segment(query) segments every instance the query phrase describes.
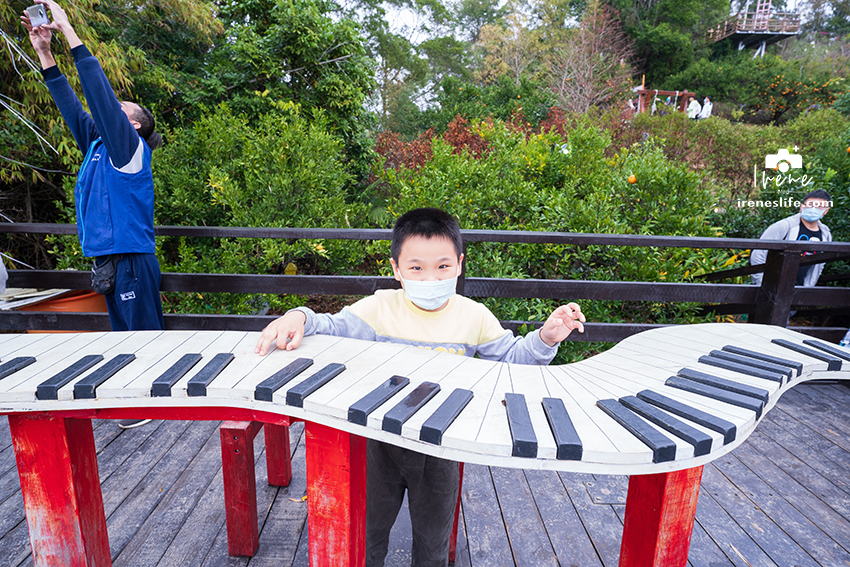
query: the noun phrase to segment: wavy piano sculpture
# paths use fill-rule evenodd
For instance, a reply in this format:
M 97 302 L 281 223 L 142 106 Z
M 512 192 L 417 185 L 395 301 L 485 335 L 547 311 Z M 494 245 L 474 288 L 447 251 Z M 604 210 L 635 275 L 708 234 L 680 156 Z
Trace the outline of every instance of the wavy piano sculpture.
M 288 423 L 288 418 L 306 421 L 311 565 L 362 565 L 362 514 L 365 509 L 365 437 L 458 461 L 519 468 L 631 475 L 620 565 L 685 565 L 702 466 L 743 442 L 786 389 L 811 379 L 850 379 L 842 365 L 850 361 L 850 351 L 779 327 L 744 324 L 704 324 L 656 329 L 627 338 L 610 350 L 577 363 L 558 366 L 529 366 L 479 360 L 415 347 L 322 336 L 307 337 L 296 351 L 274 351 L 262 358 L 252 352 L 259 333 L 205 331 L 0 335 L 0 412 L 10 415 L 36 565 L 106 565 L 109 555 L 90 424 L 92 417 L 147 417 L 179 419 L 244 419 Z

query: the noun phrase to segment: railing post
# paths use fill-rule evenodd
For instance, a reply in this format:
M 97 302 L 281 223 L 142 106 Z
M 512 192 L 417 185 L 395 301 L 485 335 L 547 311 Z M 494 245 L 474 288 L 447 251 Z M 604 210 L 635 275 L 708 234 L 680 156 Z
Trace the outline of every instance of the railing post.
M 786 326 L 788 319 L 801 257 L 800 251 L 791 250 L 770 250 L 766 260 L 762 282 L 757 296 L 755 308 L 749 320 L 753 323 Z
M 464 260 L 462 266 L 461 273 L 457 279 L 456 289 L 456 293 L 460 295 L 464 295 L 465 287 L 465 279 L 467 260 L 467 244 L 465 240 L 463 242 L 463 252 Z

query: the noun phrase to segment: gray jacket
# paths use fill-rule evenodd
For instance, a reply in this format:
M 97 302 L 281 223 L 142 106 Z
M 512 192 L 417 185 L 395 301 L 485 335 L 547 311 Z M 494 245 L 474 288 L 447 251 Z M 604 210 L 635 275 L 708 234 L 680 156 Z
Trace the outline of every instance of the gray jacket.
M 2 257 L 0 257 L 0 294 L 4 293 L 6 288 L 6 283 L 8 275 L 3 261 Z
M 783 219 L 772 224 L 761 234 L 760 239 L 767 240 L 798 240 L 801 213 L 797 214 Z M 809 287 L 815 286 L 824 268 L 824 263 L 812 265 L 804 281 L 804 286 Z M 753 249 L 750 258 L 750 265 L 764 264 L 768 254 L 767 250 Z M 822 242 L 832 242 L 832 237 L 829 228 L 818 220 L 818 225 L 822 233 Z M 752 282 L 757 285 L 761 285 L 763 273 L 751 274 Z

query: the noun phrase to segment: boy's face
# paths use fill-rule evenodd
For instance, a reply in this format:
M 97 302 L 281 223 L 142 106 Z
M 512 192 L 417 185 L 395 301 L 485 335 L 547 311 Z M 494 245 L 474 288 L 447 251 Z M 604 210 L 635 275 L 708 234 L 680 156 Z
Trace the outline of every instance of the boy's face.
M 830 206 L 830 202 L 824 199 L 813 197 L 808 198 L 801 205 L 801 212 L 807 208 L 819 208 L 824 210 L 824 216 L 829 210 Z
M 393 269 L 395 279 L 403 284 L 402 279 L 414 281 L 434 281 L 450 279 L 459 275 L 464 255 L 458 257 L 454 246 L 449 239 L 440 237 L 428 238 L 421 236 L 413 236 L 405 240 L 399 252 L 397 264 L 391 257 L 390 261 Z

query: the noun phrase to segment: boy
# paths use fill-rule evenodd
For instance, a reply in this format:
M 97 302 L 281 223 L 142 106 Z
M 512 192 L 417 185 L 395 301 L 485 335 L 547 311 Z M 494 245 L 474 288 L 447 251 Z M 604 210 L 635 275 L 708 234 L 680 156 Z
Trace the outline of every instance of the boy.
M 317 314 L 303 307 L 292 310 L 265 328 L 255 350 L 262 356 L 273 342 L 280 348 L 290 350 L 297 348 L 305 334 L 323 334 L 436 348 L 463 355 L 524 364 L 548 364 L 556 354 L 558 345 L 574 328 L 582 332 L 585 318 L 577 304 L 571 303 L 555 310 L 541 329 L 523 337 L 514 337 L 485 306 L 455 293 L 456 280 L 461 271 L 463 258 L 460 228 L 452 215 L 438 209 L 424 208 L 408 211 L 394 224 L 391 248 L 391 263 L 395 279 L 401 282 L 402 290 L 381 290 L 334 315 Z M 413 533 L 412 567 L 446 566 L 448 559 L 448 550 L 459 481 L 459 464 L 368 439 L 367 453 L 366 567 L 381 567 L 387 554 L 389 535 L 407 489 Z

